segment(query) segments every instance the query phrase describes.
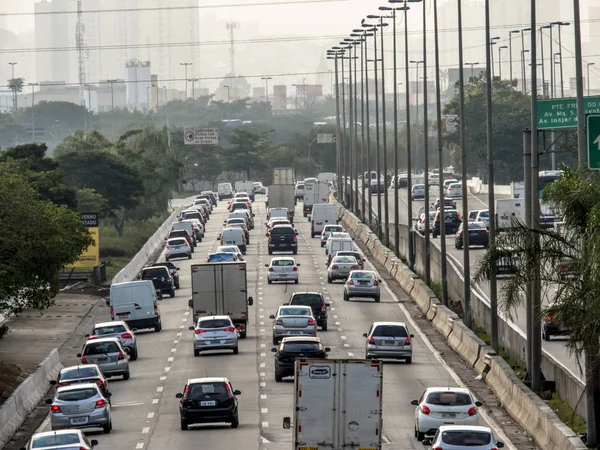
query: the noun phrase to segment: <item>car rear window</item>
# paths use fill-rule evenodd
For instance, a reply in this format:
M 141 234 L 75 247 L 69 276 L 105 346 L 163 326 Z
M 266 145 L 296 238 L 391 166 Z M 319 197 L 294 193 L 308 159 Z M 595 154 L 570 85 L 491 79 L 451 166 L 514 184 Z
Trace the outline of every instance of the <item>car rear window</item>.
M 215 254 L 210 254 L 208 258 L 208 262 L 227 262 L 234 261 L 236 256 L 232 253 L 217 253 Z
M 479 213 L 479 217 L 488 218 L 489 218 L 489 211 L 483 211 Z
M 59 377 L 61 381 L 65 381 L 83 378 L 98 377 L 98 373 L 96 367 L 79 367 L 81 368 L 68 369 L 61 372 Z
M 95 342 L 87 344 L 85 348 L 84 355 L 92 355 L 112 353 L 116 353 L 120 351 L 119 346 L 114 342 Z
M 301 352 L 316 351 L 320 350 L 320 344 L 315 342 L 299 342 L 288 342 L 283 344 L 283 348 L 285 352 Z
M 321 296 L 317 294 L 301 294 L 299 295 L 294 295 L 291 300 L 291 304 L 298 305 L 302 305 L 314 307 L 321 307 L 323 301 Z
M 457 212 L 454 210 L 445 210 L 444 213 L 445 220 L 457 220 L 458 218 Z
M 211 383 L 205 383 L 193 384 L 189 385 L 189 391 L 187 395 L 187 400 L 203 399 L 207 396 L 218 395 L 222 395 L 227 394 L 227 388 L 224 382 L 213 382 Z
M 92 398 L 98 394 L 97 388 L 83 388 L 81 389 L 72 389 L 64 391 L 59 391 L 56 396 L 58 400 L 65 401 L 80 401 Z
M 470 231 L 471 230 L 482 230 L 487 229 L 485 225 L 486 224 L 484 224 L 480 222 L 470 222 L 468 227 Z
M 75 444 L 79 445 L 80 443 L 79 435 L 75 433 L 70 434 L 58 434 L 46 436 L 38 437 L 37 439 L 35 436 L 32 440 L 32 448 L 36 449 L 41 448 L 53 446 L 70 445 Z
M 188 234 L 187 230 L 183 229 L 178 229 L 180 230 L 175 230 L 171 231 L 170 236 L 173 237 L 186 237 Z
M 405 328 L 401 326 L 387 325 L 378 325 L 372 333 L 373 336 L 392 337 L 407 337 L 408 334 Z
M 490 433 L 478 431 L 457 430 L 455 431 L 445 431 L 441 433 L 442 442 L 449 445 L 470 447 L 473 446 L 481 446 L 491 444 L 491 437 Z
M 291 228 L 286 227 L 282 227 L 278 228 L 279 227 L 274 227 L 271 231 L 272 236 L 273 235 L 288 235 L 295 234 L 295 231 Z
M 167 242 L 171 245 L 185 245 L 187 241 L 184 239 L 171 239 Z
M 356 258 L 355 258 L 351 256 L 337 256 L 333 259 L 333 263 L 341 263 L 356 264 L 357 262 Z
M 231 326 L 231 321 L 227 319 L 205 319 L 207 320 L 203 320 L 199 321 L 198 326 L 200 328 L 210 329 L 215 328 L 222 328 Z
M 295 266 L 293 265 L 295 264 L 293 260 L 286 260 L 282 259 L 280 260 L 273 260 L 272 262 L 272 266 L 281 267 Z
M 284 316 L 289 315 L 298 315 L 302 316 L 307 315 L 312 315 L 312 311 L 302 308 L 281 308 L 278 314 Z
M 351 273 L 351 278 L 356 279 L 374 279 L 375 277 L 373 273 L 369 272 L 360 271 L 356 271 Z
M 434 392 L 429 394 L 425 402 L 432 405 L 447 406 L 464 406 L 472 404 L 471 398 L 469 394 L 458 392 Z
M 142 279 L 148 279 L 164 277 L 168 276 L 168 271 L 166 268 L 162 267 L 161 268 L 157 268 L 145 269 L 142 271 Z
M 129 331 L 122 325 L 110 325 L 112 326 L 107 326 L 95 328 L 93 331 L 93 335 L 99 336 L 111 334 L 122 333 Z
M 324 231 L 328 233 L 338 232 L 342 232 L 343 230 L 344 229 L 340 226 L 326 226 Z

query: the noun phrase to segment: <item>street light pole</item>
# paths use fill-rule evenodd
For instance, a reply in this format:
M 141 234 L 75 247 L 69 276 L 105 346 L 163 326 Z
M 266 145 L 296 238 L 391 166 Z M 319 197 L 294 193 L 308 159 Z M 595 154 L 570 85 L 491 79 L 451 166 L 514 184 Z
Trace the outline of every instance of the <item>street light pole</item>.
M 578 159 L 579 165 L 585 165 L 587 161 L 587 139 L 585 131 L 585 117 L 583 87 L 583 73 L 581 39 L 581 31 L 580 4 L 579 0 L 573 0 L 574 14 L 574 27 L 575 49 L 576 86 L 577 108 L 577 124 L 578 146 Z M 588 432 L 588 439 L 590 437 Z
M 430 226 L 429 217 L 430 200 L 429 167 L 429 154 L 428 103 L 427 52 L 427 10 L 425 2 L 423 2 L 423 12 L 422 16 L 423 24 L 423 43 L 422 47 L 423 51 L 423 97 L 424 101 L 423 114 L 423 133 L 424 137 L 423 142 L 424 157 L 425 195 L 424 201 L 425 205 L 425 260 L 425 283 L 431 287 L 431 276 L 430 269 L 431 265 L 430 238 L 429 230 Z M 445 226 L 444 217 L 444 205 L 441 204 L 440 226 Z
M 509 33 L 509 59 L 510 57 L 509 64 L 510 78 L 510 82 L 511 88 L 513 85 L 513 79 L 514 81 L 513 72 L 513 54 L 512 39 L 512 35 L 520 33 L 520 30 L 511 30 Z
M 13 111 L 15 111 L 16 113 L 17 107 L 17 93 L 16 86 L 14 86 L 15 74 L 14 72 L 15 70 L 14 66 L 17 65 L 17 62 L 9 62 L 9 65 L 11 65 L 11 69 L 12 73 L 11 80 L 13 84 Z
M 543 34 L 543 30 L 544 26 L 539 28 L 540 36 L 540 55 L 541 65 L 542 87 L 542 96 L 547 96 L 546 84 L 545 79 L 545 64 L 544 53 Z
M 498 49 L 498 56 L 499 74 L 499 78 L 501 81 L 502 77 L 502 65 L 501 54 L 501 50 L 509 48 L 506 46 L 499 46 Z
M 377 29 L 373 27 L 371 28 L 366 28 L 364 55 L 365 88 L 366 104 L 365 112 L 366 130 L 367 156 L 367 171 L 368 177 L 365 177 L 365 171 L 363 171 L 363 194 L 365 190 L 367 190 L 368 196 L 368 218 L 369 227 L 372 227 L 373 221 L 371 186 L 371 146 L 370 131 L 369 86 L 369 80 L 368 75 L 369 71 L 368 64 L 368 47 L 366 37 L 375 36 L 373 32 Z M 365 24 L 363 20 L 362 27 L 371 27 L 371 25 Z
M 192 82 L 192 100 L 196 100 L 195 93 L 195 82 L 200 80 L 198 79 L 200 78 L 193 78 L 189 80 Z
M 348 191 L 348 208 L 355 211 L 353 201 L 355 194 L 353 191 L 353 157 L 356 152 L 356 145 L 354 128 L 356 128 L 356 123 L 354 111 L 354 101 L 353 90 L 355 90 L 353 78 L 353 68 L 352 70 L 353 57 L 352 53 L 353 45 L 352 47 L 353 39 L 347 38 L 343 40 L 348 44 L 349 71 L 348 69 L 349 77 L 349 141 L 348 168 L 349 182 L 350 180 Z
M 32 88 L 32 142 L 35 142 L 35 116 L 34 112 L 35 104 L 35 86 L 39 86 L 39 83 L 28 83 Z
M 590 96 L 590 66 L 594 66 L 595 64 L 595 62 L 589 62 L 591 63 L 587 63 L 586 67 L 587 73 L 587 80 L 586 78 L 587 86 L 587 96 Z
M 106 80 L 110 83 L 111 87 L 111 112 L 114 111 L 114 93 L 113 84 L 118 81 L 117 79 L 114 79 L 110 80 Z
M 562 34 L 561 30 L 563 26 L 568 26 L 571 24 L 568 22 L 555 22 L 558 26 L 559 40 L 559 50 L 560 58 L 559 56 L 560 66 L 560 77 L 561 93 L 561 97 L 564 98 L 564 90 L 563 67 L 563 57 L 562 38 Z
M 531 31 L 531 28 L 525 28 L 521 30 L 521 39 L 522 43 L 521 56 L 521 61 L 522 69 L 521 67 L 522 75 L 522 89 L 525 94 L 527 94 L 526 72 L 527 74 L 526 68 L 525 53 L 527 53 L 530 51 L 525 49 L 525 42 L 524 37 L 525 31 Z
M 168 147 L 171 148 L 171 140 L 170 125 L 169 121 L 170 121 L 169 117 L 168 102 L 168 91 L 166 86 L 162 86 L 165 91 L 165 105 L 166 119 L 167 133 Z
M 185 67 L 185 98 L 187 101 L 188 97 L 188 75 L 187 77 L 188 71 L 187 72 L 188 66 L 192 65 L 192 63 L 190 62 L 184 62 L 186 63 L 181 63 L 179 64 Z
M 269 104 L 269 99 L 268 84 L 268 80 L 270 80 L 273 78 L 271 77 L 263 77 L 260 79 L 265 80 L 265 97 L 267 105 Z
M 230 86 L 226 85 L 222 86 L 227 89 L 227 103 L 228 115 L 228 119 L 229 123 L 231 121 L 230 106 Z
M 382 239 L 382 210 L 380 190 L 381 184 L 381 160 L 380 131 L 379 108 L 379 86 L 377 72 L 377 63 L 378 59 L 377 44 L 377 28 L 375 24 L 373 33 L 374 35 L 374 68 L 375 90 L 375 105 L 376 127 L 376 145 L 377 151 L 376 155 L 377 189 L 377 235 L 380 240 Z M 371 177 L 369 173 L 369 187 L 370 189 Z
M 476 63 L 464 63 L 463 66 L 465 65 L 469 65 L 471 68 L 471 73 L 470 82 L 474 82 L 474 66 L 481 64 L 478 62 L 474 62 Z

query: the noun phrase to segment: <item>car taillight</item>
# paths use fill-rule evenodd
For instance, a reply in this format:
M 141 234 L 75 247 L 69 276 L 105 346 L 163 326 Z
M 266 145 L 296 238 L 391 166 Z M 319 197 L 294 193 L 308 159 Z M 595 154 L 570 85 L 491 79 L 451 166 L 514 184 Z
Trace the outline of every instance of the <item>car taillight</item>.
M 110 311 L 111 319 L 114 320 L 114 309 L 111 307 Z
M 357 266 L 353 266 L 352 265 L 351 270 L 357 270 L 360 268 Z
M 334 265 L 330 268 L 333 269 L 338 269 L 338 266 L 336 265 Z
M 324 314 L 327 312 L 327 307 L 326 305 L 322 305 L 321 309 L 321 313 Z
M 169 244 L 167 243 L 165 247 L 166 248 L 168 249 L 169 248 Z
M 229 332 L 234 332 L 236 331 L 235 327 L 227 327 L 222 331 Z
M 481 222 L 482 219 L 478 217 L 476 220 L 476 221 Z
M 297 242 L 297 237 L 295 234 L 293 237 L 294 242 Z
M 546 321 L 546 322 L 550 323 L 552 320 L 551 316 L 547 316 Z
M 61 412 L 60 407 L 57 405 L 52 405 L 50 408 L 51 413 L 57 413 Z
M 133 337 L 134 336 L 130 333 L 128 332 L 121 334 L 121 338 L 126 339 L 132 339 Z
M 354 285 L 354 281 L 351 279 L 350 278 L 347 282 L 348 285 Z
M 314 228 L 314 221 L 315 220 L 311 221 L 311 228 Z
M 283 323 L 281 319 L 277 319 L 275 323 L 277 325 L 283 325 Z
M 275 270 L 271 267 L 269 267 L 268 271 L 272 272 Z
M 471 416 L 473 416 L 477 414 L 477 408 L 476 406 L 472 406 L 468 411 L 468 415 Z
M 86 356 L 81 356 L 81 363 L 83 364 L 87 364 L 87 361 Z
M 229 384 L 226 384 L 226 388 L 229 398 L 229 399 L 233 399 L 234 397 L 234 395 Z
M 118 360 L 124 360 L 125 358 L 125 356 L 121 351 L 118 356 Z
M 376 280 L 375 279 L 373 284 L 374 286 L 378 286 L 379 284 L 380 283 Z
M 159 317 L 158 316 L 159 314 L 158 311 L 158 304 L 155 300 L 154 303 L 154 312 L 155 316 Z
M 371 345 L 375 345 L 375 342 L 374 337 L 371 336 L 370 338 L 369 336 L 368 343 Z
M 90 336 L 89 335 L 88 340 L 94 340 L 98 338 L 98 336 L 92 335 L 94 336 Z
M 62 387 L 65 385 L 61 383 L 58 383 L 56 386 L 57 388 Z
M 425 405 L 421 405 L 420 408 L 422 413 L 426 415 L 429 415 L 431 411 L 429 407 Z
M 106 401 L 102 399 L 97 401 L 96 400 L 95 409 L 104 408 L 106 405 Z
M 295 267 L 294 266 L 293 271 L 298 271 L 298 269 L 299 268 Z
M 270 242 L 272 242 L 272 237 L 270 234 L 268 240 Z
M 309 326 L 310 325 L 314 325 L 315 324 L 315 320 L 312 318 L 311 317 L 308 321 Z
M 436 446 L 431 449 L 433 450 L 443 450 L 442 447 Z
M 104 386 L 104 382 L 101 380 L 97 380 L 96 383 L 99 388 L 103 388 Z
M 459 221 L 461 217 L 459 213 L 457 213 L 457 217 Z
M 411 344 L 411 340 L 410 336 L 406 336 L 405 340 L 404 345 L 409 345 Z
M 183 399 L 181 400 L 185 401 L 187 400 L 187 396 L 188 396 L 190 390 L 190 386 L 188 386 L 190 385 L 186 386 L 183 396 Z
M 198 328 L 194 330 L 194 331 L 196 335 L 206 332 L 206 330 Z

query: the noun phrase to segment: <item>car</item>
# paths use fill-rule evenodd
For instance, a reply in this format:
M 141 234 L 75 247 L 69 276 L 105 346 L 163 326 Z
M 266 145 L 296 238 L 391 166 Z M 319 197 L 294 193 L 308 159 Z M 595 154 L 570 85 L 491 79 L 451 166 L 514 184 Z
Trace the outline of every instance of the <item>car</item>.
M 232 350 L 234 354 L 238 354 L 238 332 L 230 317 L 226 315 L 210 316 L 200 317 L 195 326 L 190 326 L 189 330 L 194 331 L 193 348 L 194 352 L 194 356 L 200 356 L 201 351 L 226 350 Z
M 475 218 L 475 221 L 484 223 L 486 227 L 489 227 L 489 210 L 479 210 Z
M 51 380 L 49 384 L 59 387 L 67 386 L 84 383 L 94 383 L 97 385 L 104 396 L 109 393 L 108 380 L 105 378 L 100 369 L 96 364 L 87 364 L 83 365 L 80 365 L 65 367 L 60 370 L 56 380 Z
M 331 232 L 328 237 L 325 246 L 325 253 L 327 256 L 330 252 L 331 246 L 332 241 L 335 239 L 352 239 L 351 235 L 347 232 Z
M 101 370 L 104 376 L 122 376 L 124 380 L 128 380 L 130 376 L 128 350 L 122 346 L 119 339 L 115 338 L 97 338 L 99 339 L 87 340 L 84 344 L 82 352 L 76 355 L 80 360 L 81 364 L 97 364 Z
M 192 218 L 188 219 L 185 218 L 180 221 L 183 222 L 187 222 L 192 223 L 194 233 L 196 241 L 197 242 L 202 242 L 203 239 L 205 234 L 204 227 L 200 220 L 196 218 Z
M 447 197 L 452 198 L 458 198 L 462 197 L 462 183 L 452 183 L 447 187 L 446 192 Z
M 447 193 L 447 189 L 450 185 L 455 183 L 459 183 L 459 180 L 454 178 L 452 178 L 444 180 L 443 185 L 443 189 L 445 195 Z
M 19 450 L 57 450 L 61 449 L 66 450 L 71 449 L 86 450 L 90 450 L 98 445 L 98 441 L 94 439 L 89 439 L 81 430 L 73 429 L 61 430 L 35 433 L 28 442 L 27 447 L 23 447 Z
M 489 244 L 489 233 L 484 223 L 478 222 L 468 222 L 469 243 L 469 247 L 474 246 L 482 246 L 485 248 L 487 248 Z M 462 222 L 459 227 L 456 233 L 455 238 L 455 249 L 463 249 L 464 222 Z
M 185 238 L 171 238 L 167 240 L 165 248 L 165 259 L 167 262 L 172 259 L 175 258 L 187 257 L 188 259 L 192 258 L 193 249 Z
M 295 255 L 298 251 L 298 242 L 297 238 L 298 232 L 290 225 L 275 225 L 268 234 L 268 254 L 272 255 L 274 251 L 290 251 Z
M 209 263 L 232 262 L 239 260 L 238 259 L 236 254 L 232 253 L 210 253 L 207 258 L 207 262 Z
M 196 209 L 190 209 L 188 210 L 182 211 L 181 215 L 181 219 L 184 220 L 189 220 L 196 219 L 202 226 L 201 232 L 202 238 L 204 235 L 204 224 L 206 223 L 206 219 L 204 215 L 199 211 Z
M 219 246 L 215 251 L 215 253 L 231 253 L 235 255 L 238 259 L 239 260 L 243 261 L 243 259 L 241 251 L 238 246 L 232 245 L 227 245 L 225 246 Z
M 443 425 L 441 425 L 434 436 L 423 440 L 423 445 L 429 445 L 434 449 L 462 450 L 466 448 L 470 450 L 496 450 L 504 447 L 504 443 L 500 441 L 496 441 L 491 428 L 482 426 Z
M 174 284 L 176 289 L 180 289 L 180 285 L 179 272 L 180 268 L 176 266 L 172 263 L 167 261 L 168 262 L 157 262 L 153 264 L 153 267 L 158 267 L 162 266 L 167 267 L 171 276 L 173 277 Z
M 321 240 L 320 238 L 322 248 L 325 247 L 325 246 L 330 235 L 334 232 L 344 232 L 344 228 L 340 225 L 325 225 L 321 234 Z
M 130 360 L 137 360 L 138 356 L 137 340 L 136 339 L 135 333 L 138 329 L 130 329 L 126 322 L 118 320 L 120 321 L 103 322 L 95 324 L 91 333 L 85 336 L 89 340 L 93 340 L 101 338 L 117 338 L 123 347 L 129 350 Z
M 416 184 L 412 186 L 411 193 L 411 200 L 422 199 L 426 198 L 425 197 L 425 185 L 423 184 Z
M 184 229 L 179 229 L 181 230 L 172 230 L 166 239 L 167 241 L 172 238 L 176 238 L 178 237 L 185 238 L 191 248 L 191 251 L 194 252 L 194 246 L 195 246 L 193 237 L 190 235 L 188 231 Z
M 352 270 L 359 270 L 358 262 L 354 256 L 340 256 L 336 254 L 329 265 L 327 271 L 327 279 L 328 283 L 332 283 L 337 280 L 347 280 L 349 275 Z
M 108 400 L 112 394 L 108 393 L 105 397 L 95 383 L 85 383 L 66 386 L 57 388 L 53 398 L 46 401 L 50 405 L 50 424 L 52 430 L 91 428 L 101 428 L 106 435 L 112 431 L 111 408 Z
M 382 282 L 374 271 L 356 270 L 352 270 L 349 275 L 344 285 L 344 290 L 343 297 L 344 301 L 349 301 L 351 297 L 369 298 L 373 298 L 376 302 L 380 302 L 380 283 Z
M 273 320 L 272 333 L 273 344 L 277 345 L 283 337 L 299 335 L 313 336 L 317 336 L 317 326 L 315 318 L 313 316 L 312 308 L 308 306 L 292 306 L 286 305 L 279 307 L 277 313 L 268 317 Z
M 286 218 L 272 218 L 266 223 L 267 229 L 266 236 L 268 237 L 269 236 L 272 229 L 275 225 L 291 225 L 290 221 Z
M 143 268 L 139 275 L 138 279 L 143 280 L 151 280 L 156 290 L 164 294 L 168 294 L 171 298 L 175 297 L 175 283 L 168 268 L 161 266 L 152 266 Z
M 174 396 L 179 399 L 180 425 L 181 430 L 187 430 L 189 425 L 209 423 L 220 423 L 218 422 L 230 423 L 232 428 L 238 428 L 239 422 L 238 401 L 237 396 L 242 395 L 239 390 L 234 389 L 228 378 L 220 377 L 211 377 L 209 378 L 195 378 L 187 380 L 182 393 L 178 393 Z
M 261 182 L 255 182 L 253 183 L 254 189 L 254 193 L 257 194 L 266 194 L 266 189 Z
M 349 256 L 354 257 L 357 261 L 359 269 L 359 270 L 363 270 L 364 268 L 364 264 L 366 260 L 366 257 L 365 257 L 358 252 L 356 251 L 338 251 L 335 256 Z
M 298 200 L 303 200 L 304 196 L 305 188 L 305 184 L 302 182 L 300 182 L 296 184 L 295 189 L 295 199 Z
M 567 328 L 554 318 L 552 316 L 548 315 L 544 320 L 542 324 L 542 337 L 546 342 L 550 341 L 552 336 L 563 336 L 571 334 L 571 330 Z
M 456 209 L 457 205 L 455 201 L 451 199 L 447 198 L 444 198 L 444 207 L 451 207 L 452 209 Z M 435 203 L 434 204 L 434 208 L 437 209 L 441 207 L 441 202 L 440 198 L 437 198 Z
M 217 200 L 217 195 L 212 191 L 202 191 L 201 194 L 203 196 L 207 195 L 214 207 L 218 205 Z
M 520 264 L 519 256 L 516 252 L 514 248 L 509 247 L 499 248 L 497 253 L 496 268 L 496 277 L 511 277 L 515 275 L 518 271 Z M 489 280 L 489 273 L 486 273 L 486 275 Z
M 299 272 L 298 267 L 301 265 L 296 263 L 294 258 L 290 257 L 276 257 L 271 259 L 270 264 L 264 264 L 268 268 L 267 273 L 267 277 L 268 285 L 275 281 L 294 281 L 295 285 L 299 283 Z
M 324 347 L 320 339 L 316 337 L 302 336 L 304 337 L 284 337 L 278 347 L 274 347 L 270 350 L 274 353 L 275 382 L 282 382 L 284 377 L 293 376 L 295 362 L 296 358 L 327 359 L 327 353 L 331 351 L 329 347 Z
M 239 200 L 237 200 L 233 202 L 229 205 L 229 211 L 232 212 L 240 210 L 249 210 L 251 214 L 252 212 L 252 208 L 251 208 L 249 200 L 243 199 Z
M 475 401 L 471 393 L 467 388 L 451 387 L 431 387 L 426 389 L 418 400 L 411 401 L 411 404 L 415 406 L 415 419 L 414 430 L 415 436 L 420 442 L 424 439 L 426 435 L 434 435 L 440 426 L 445 425 L 471 425 L 478 426 L 479 420 L 478 407 L 482 406 L 481 402 Z
M 374 358 L 379 359 L 383 358 L 402 359 L 408 364 L 412 364 L 412 339 L 414 335 L 410 334 L 405 323 L 399 322 L 374 322 L 371 326 L 368 332 L 362 335 L 366 338 L 365 345 L 365 359 L 369 359 Z
M 211 200 L 209 196 L 199 195 L 201 196 L 196 197 L 196 199 L 194 203 L 195 207 L 197 205 L 204 205 L 207 207 L 207 211 L 209 215 L 212 214 L 213 205 Z
M 425 213 L 421 213 L 415 225 L 416 230 L 421 234 L 425 234 Z M 433 228 L 436 211 L 429 211 L 429 230 L 430 234 Z
M 225 225 L 227 225 L 224 227 L 228 228 L 237 227 L 242 229 L 244 233 L 246 242 L 249 246 L 250 242 L 250 236 L 249 231 L 246 220 L 242 218 L 231 218 L 233 219 L 228 219 Z
M 328 309 L 331 305 L 326 302 L 322 293 L 318 292 L 296 292 L 292 294 L 287 304 L 290 305 L 297 305 L 310 306 L 313 312 L 313 316 L 316 320 L 318 325 L 323 331 L 327 331 L 328 325 Z
M 455 234 L 460 226 L 461 222 L 460 214 L 456 210 L 446 209 L 443 213 L 444 218 L 445 234 Z M 432 236 L 435 240 L 435 238 L 440 235 L 441 230 L 440 221 L 441 212 L 439 209 L 436 213 L 433 224 L 432 232 Z

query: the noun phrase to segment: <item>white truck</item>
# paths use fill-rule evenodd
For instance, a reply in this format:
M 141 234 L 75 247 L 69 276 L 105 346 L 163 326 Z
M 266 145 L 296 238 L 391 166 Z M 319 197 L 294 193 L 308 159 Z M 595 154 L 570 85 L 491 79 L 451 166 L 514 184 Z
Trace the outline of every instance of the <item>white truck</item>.
M 319 173 L 317 179 L 321 182 L 328 182 L 335 183 L 336 178 L 336 174 L 332 172 L 325 172 L 323 173 Z
M 236 193 L 242 192 L 246 192 L 249 196 L 250 200 L 253 201 L 255 200 L 254 187 L 254 182 L 250 181 L 236 181 L 235 185 L 235 189 Z
M 383 363 L 377 360 L 298 359 L 295 364 L 295 395 L 293 420 L 289 417 L 283 418 L 283 429 L 293 428 L 293 449 L 298 450 L 314 449 L 319 450 L 332 450 L 361 449 L 378 450 L 382 449 L 382 409 Z
M 308 182 L 309 179 L 305 180 L 303 214 L 305 218 L 312 214 L 313 205 L 323 203 L 329 203 L 330 188 L 328 183 L 319 181 L 313 182 Z
M 293 168 L 273 168 L 273 185 L 294 185 L 294 172 Z
M 219 200 L 221 200 L 233 198 L 233 189 L 231 183 L 225 182 L 223 183 L 219 183 L 218 186 L 217 191 L 219 196 Z
M 525 199 L 518 198 L 514 199 L 500 199 L 496 200 L 496 226 L 498 231 L 507 230 L 513 226 L 514 221 L 518 221 L 524 224 L 526 220 L 525 207 Z
M 253 305 L 253 298 L 248 296 L 246 269 L 246 262 L 235 261 L 237 262 L 206 263 L 192 264 L 191 269 L 192 296 L 189 301 L 188 305 L 192 310 L 193 326 L 197 323 L 198 318 L 205 316 L 218 315 L 229 315 L 235 325 L 242 339 L 247 336 L 248 306 Z
M 282 207 L 287 208 L 290 214 L 290 222 L 293 223 L 295 206 L 296 205 L 295 192 L 295 186 L 292 184 L 281 184 L 277 185 L 273 185 L 269 186 L 267 204 L 268 208 L 275 208 Z

